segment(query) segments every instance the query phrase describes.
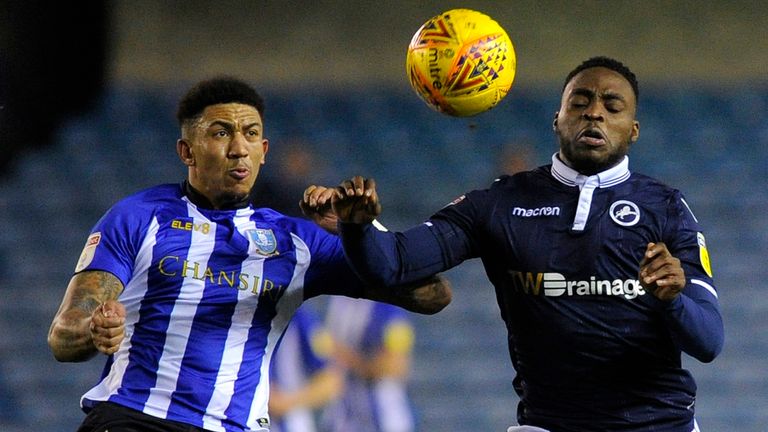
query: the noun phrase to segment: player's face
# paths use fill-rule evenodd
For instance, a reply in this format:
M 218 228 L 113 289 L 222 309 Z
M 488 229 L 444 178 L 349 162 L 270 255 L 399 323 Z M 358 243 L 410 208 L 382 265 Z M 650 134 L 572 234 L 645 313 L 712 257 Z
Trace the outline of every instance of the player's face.
M 585 175 L 592 175 L 609 168 L 620 162 L 629 150 L 630 145 L 636 141 L 639 135 L 639 123 L 635 120 L 636 108 L 636 99 L 630 83 L 619 73 L 603 67 L 594 67 L 582 71 L 572 78 L 564 90 L 560 109 L 556 115 L 554 126 L 560 145 L 560 158 L 568 165 Z
M 261 166 L 265 163 L 265 156 L 268 150 L 268 141 L 263 135 L 263 123 L 259 112 L 252 106 L 236 103 L 227 103 L 209 106 L 203 111 L 201 119 L 192 126 L 179 143 L 183 161 L 190 167 L 189 178 L 191 185 L 209 199 L 217 208 L 224 204 L 234 202 L 245 198 L 253 187 Z M 189 146 L 189 156 L 184 159 L 184 145 Z

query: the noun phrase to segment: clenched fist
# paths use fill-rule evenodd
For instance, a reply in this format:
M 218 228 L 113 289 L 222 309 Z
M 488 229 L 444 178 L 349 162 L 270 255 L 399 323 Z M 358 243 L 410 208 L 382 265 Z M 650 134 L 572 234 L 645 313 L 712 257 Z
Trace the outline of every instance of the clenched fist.
M 90 330 L 93 343 L 99 351 L 105 354 L 110 355 L 117 351 L 124 337 L 124 329 L 126 312 L 124 306 L 120 303 L 113 300 L 109 300 L 96 308 L 91 316 Z
M 672 301 L 677 297 L 686 285 L 686 281 L 685 274 L 679 259 L 672 256 L 666 245 L 661 243 L 649 243 L 640 264 L 639 279 L 643 288 L 661 300 L 666 301 Z

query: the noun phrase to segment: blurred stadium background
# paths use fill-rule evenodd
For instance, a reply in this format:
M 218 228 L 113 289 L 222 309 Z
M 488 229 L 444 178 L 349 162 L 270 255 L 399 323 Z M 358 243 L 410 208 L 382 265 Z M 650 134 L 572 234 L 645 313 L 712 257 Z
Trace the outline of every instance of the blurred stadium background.
M 343 177 L 360 173 L 377 178 L 385 206 L 384 221 L 393 228 L 410 227 L 462 192 L 487 185 L 510 164 L 529 166 L 546 163 L 557 147 L 549 129 L 564 75 L 580 61 L 598 53 L 623 59 L 639 75 L 641 138 L 631 153 L 632 167 L 680 188 L 705 227 L 726 325 L 726 348 L 711 366 L 684 359 L 699 381 L 697 416 L 703 431 L 768 432 L 768 298 L 764 291 L 768 245 L 768 5 L 763 1 L 432 1 L 165 1 L 55 2 L 6 0 L 0 27 L 0 166 L 0 431 L 74 431 L 83 416 L 78 407 L 79 396 L 97 380 L 104 362 L 100 359 L 81 364 L 58 364 L 47 349 L 46 335 L 88 231 L 102 213 L 120 197 L 156 183 L 180 181 L 185 174 L 174 153 L 176 100 L 191 82 L 223 72 L 243 77 L 260 88 L 267 98 L 266 130 L 272 145 L 262 181 L 289 188 L 312 182 L 335 184 Z M 473 261 L 447 273 L 455 286 L 455 302 L 436 317 L 417 317 L 417 342 L 412 388 L 422 431 L 501 431 L 514 422 L 516 404 L 503 327 L 493 292 L 479 264 Z M 406 86 L 403 51 L 422 21 L 452 7 L 468 7 L 488 13 L 505 27 L 516 45 L 518 68 L 514 88 L 499 108 L 470 119 L 450 119 L 428 109 Z M 296 148 L 312 155 L 311 171 L 294 170 Z

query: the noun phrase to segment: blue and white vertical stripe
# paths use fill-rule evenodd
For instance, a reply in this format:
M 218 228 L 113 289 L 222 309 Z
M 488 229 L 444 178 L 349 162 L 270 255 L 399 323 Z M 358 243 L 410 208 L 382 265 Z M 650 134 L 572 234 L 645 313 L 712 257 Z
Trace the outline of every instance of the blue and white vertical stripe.
M 268 431 L 269 362 L 276 344 L 294 312 L 304 299 L 309 267 L 319 258 L 323 262 L 344 262 L 337 240 L 307 222 L 288 218 L 270 210 L 245 209 L 218 211 L 200 209 L 183 197 L 179 186 L 166 185 L 153 188 L 128 198 L 111 209 L 93 229 L 102 235 L 92 260 L 84 269 L 108 271 L 122 280 L 125 288 L 119 299 L 126 308 L 126 336 L 118 352 L 108 361 L 102 380 L 81 399 L 85 410 L 100 401 L 109 400 L 156 417 L 187 423 L 213 431 Z

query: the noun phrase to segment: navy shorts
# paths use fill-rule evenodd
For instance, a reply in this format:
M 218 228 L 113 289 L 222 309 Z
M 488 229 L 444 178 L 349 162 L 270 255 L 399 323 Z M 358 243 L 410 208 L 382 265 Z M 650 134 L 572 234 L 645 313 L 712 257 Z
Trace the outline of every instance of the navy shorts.
M 205 432 L 205 430 L 191 425 L 150 416 L 142 412 L 109 402 L 101 402 L 96 405 L 87 415 L 77 432 Z

